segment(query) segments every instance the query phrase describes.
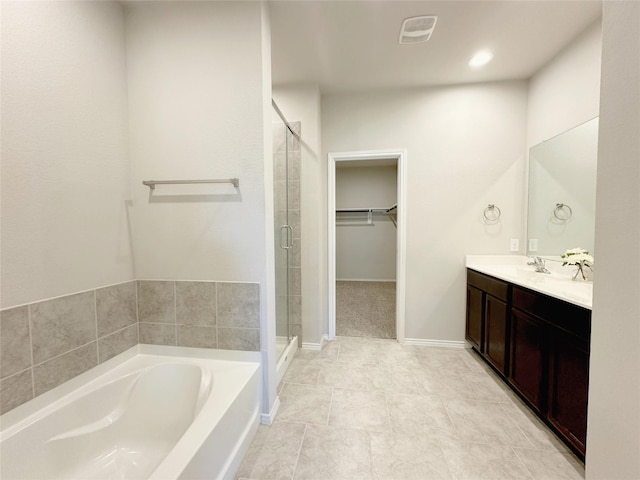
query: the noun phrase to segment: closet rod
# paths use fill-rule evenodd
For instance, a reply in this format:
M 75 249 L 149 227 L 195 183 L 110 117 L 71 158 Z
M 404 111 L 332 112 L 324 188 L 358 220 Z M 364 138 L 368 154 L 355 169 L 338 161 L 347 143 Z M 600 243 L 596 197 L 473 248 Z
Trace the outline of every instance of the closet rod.
M 395 204 L 388 208 L 360 208 L 340 209 L 336 209 L 336 213 L 355 213 L 359 212 L 364 213 L 370 212 L 377 213 L 389 213 L 397 209 L 397 204 Z
M 351 209 L 336 209 L 336 213 L 366 213 L 370 212 L 375 213 L 387 213 L 388 209 L 384 208 L 353 208 Z

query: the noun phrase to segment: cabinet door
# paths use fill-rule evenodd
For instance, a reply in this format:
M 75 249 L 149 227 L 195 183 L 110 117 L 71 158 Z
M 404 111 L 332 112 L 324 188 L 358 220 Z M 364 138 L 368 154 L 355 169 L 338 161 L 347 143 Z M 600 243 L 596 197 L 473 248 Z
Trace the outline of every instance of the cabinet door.
M 490 295 L 486 295 L 485 304 L 485 333 L 484 352 L 486 357 L 501 374 L 506 374 L 507 360 L 507 330 L 508 326 L 507 303 Z
M 554 328 L 551 336 L 549 362 L 549 399 L 548 418 L 565 437 L 569 441 L 584 455 L 586 438 L 589 365 L 589 346 L 587 341 L 565 332 Z
M 465 338 L 471 345 L 479 351 L 482 351 L 483 325 L 483 292 L 475 287 L 468 285 L 467 288 L 467 305 L 466 328 Z
M 546 395 L 545 360 L 544 341 L 545 331 L 544 324 L 536 318 L 512 307 L 511 320 L 509 380 L 512 386 L 520 392 L 532 405 L 538 412 L 544 412 Z

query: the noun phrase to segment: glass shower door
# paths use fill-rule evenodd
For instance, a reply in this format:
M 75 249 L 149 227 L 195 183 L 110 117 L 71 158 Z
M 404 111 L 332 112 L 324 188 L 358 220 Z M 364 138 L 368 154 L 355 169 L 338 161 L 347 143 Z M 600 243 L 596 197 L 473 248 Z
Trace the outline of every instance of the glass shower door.
M 287 346 L 290 340 L 289 315 L 289 283 L 290 251 L 293 244 L 293 232 L 289 222 L 289 194 L 288 139 L 290 132 L 284 123 L 276 123 L 274 127 L 274 200 L 275 230 L 274 235 L 276 290 L 276 337 L 277 355 L 278 359 Z

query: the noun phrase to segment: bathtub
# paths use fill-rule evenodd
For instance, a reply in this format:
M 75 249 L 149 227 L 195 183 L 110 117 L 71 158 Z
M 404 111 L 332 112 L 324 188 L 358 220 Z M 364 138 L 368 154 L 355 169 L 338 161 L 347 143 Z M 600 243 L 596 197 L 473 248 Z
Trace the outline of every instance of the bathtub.
M 152 480 L 232 478 L 258 427 L 261 380 L 258 352 L 231 352 L 144 345 L 139 345 L 0 417 L 0 476 L 3 480 L 24 479 L 148 479 Z

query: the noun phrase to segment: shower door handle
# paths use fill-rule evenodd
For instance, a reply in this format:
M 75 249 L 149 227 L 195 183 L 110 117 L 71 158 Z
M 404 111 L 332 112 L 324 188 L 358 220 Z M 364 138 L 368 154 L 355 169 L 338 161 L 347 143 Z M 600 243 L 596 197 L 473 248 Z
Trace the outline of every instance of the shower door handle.
M 289 244 L 289 232 L 291 228 L 289 225 L 281 225 L 280 230 L 280 248 L 285 249 L 289 249 L 292 245 Z M 284 245 L 283 242 L 283 232 L 285 232 L 284 239 Z
M 294 245 L 293 240 L 293 236 L 294 234 L 293 229 L 290 225 L 286 225 L 286 226 L 289 231 L 288 239 L 287 243 L 288 247 L 286 248 L 292 248 Z
M 280 248 L 285 249 L 289 249 L 293 247 L 293 228 L 289 225 L 281 225 L 280 230 Z M 285 235 L 284 244 L 283 243 L 283 231 L 286 231 Z

